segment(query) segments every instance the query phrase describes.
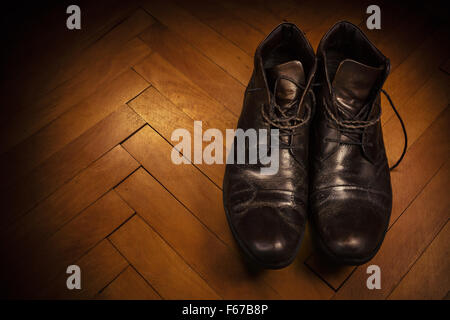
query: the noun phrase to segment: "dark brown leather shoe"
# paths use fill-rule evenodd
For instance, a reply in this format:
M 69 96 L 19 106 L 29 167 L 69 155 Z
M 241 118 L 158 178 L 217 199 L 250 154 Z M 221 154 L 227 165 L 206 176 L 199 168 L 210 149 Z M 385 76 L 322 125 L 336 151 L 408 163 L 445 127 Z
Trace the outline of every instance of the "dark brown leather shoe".
M 279 129 L 279 141 L 270 140 L 270 147 L 279 143 L 278 170 L 275 174 L 263 175 L 260 170 L 266 166 L 259 161 L 255 164 L 227 164 L 223 187 L 223 201 L 229 224 L 234 236 L 245 254 L 260 266 L 267 268 L 280 268 L 292 263 L 298 251 L 307 219 L 309 119 L 312 115 L 314 98 L 311 86 L 316 66 L 315 56 L 313 50 L 301 31 L 294 24 L 284 23 L 273 30 L 257 49 L 255 54 L 253 74 L 245 93 L 243 109 L 237 127 L 244 130 L 253 129 Z M 255 145 L 247 144 L 245 148 L 246 156 Z M 234 147 L 236 156 L 236 137 Z
M 318 64 L 317 79 L 322 86 L 317 93 L 317 107 L 312 132 L 310 208 L 318 242 L 322 250 L 326 255 L 339 263 L 357 265 L 365 263 L 376 254 L 384 238 L 388 226 L 392 204 L 390 173 L 386 156 L 380 120 L 381 111 L 380 102 L 380 91 L 390 69 L 389 60 L 370 42 L 359 28 L 348 22 L 340 22 L 333 26 L 320 42 L 317 53 Z

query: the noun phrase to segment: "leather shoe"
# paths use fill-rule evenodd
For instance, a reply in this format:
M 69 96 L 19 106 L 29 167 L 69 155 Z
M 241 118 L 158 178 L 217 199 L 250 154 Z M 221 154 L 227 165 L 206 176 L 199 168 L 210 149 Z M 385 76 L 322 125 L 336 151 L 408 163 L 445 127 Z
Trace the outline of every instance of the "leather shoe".
M 340 22 L 333 26 L 322 39 L 317 50 L 318 67 L 317 80 L 321 85 L 317 92 L 317 105 L 312 132 L 310 209 L 317 242 L 326 256 L 341 264 L 359 265 L 369 261 L 377 252 L 383 240 L 388 227 L 392 204 L 392 195 L 389 169 L 383 139 L 381 124 L 380 92 L 390 70 L 389 60 L 370 42 L 359 28 L 348 22 Z
M 301 31 L 294 24 L 284 23 L 273 30 L 257 48 L 254 59 L 254 71 L 245 93 L 243 109 L 237 127 L 244 130 L 253 129 L 279 129 L 279 144 L 278 170 L 275 174 L 267 175 L 261 174 L 262 163 L 227 164 L 223 186 L 223 201 L 229 224 L 233 234 L 245 255 L 252 261 L 265 268 L 278 268 L 285 267 L 293 261 L 298 251 L 304 232 L 307 216 L 308 182 L 308 149 L 310 120 L 312 115 L 314 98 L 311 86 L 316 67 L 316 62 L 313 50 Z M 248 142 L 245 146 L 246 155 L 253 146 Z M 235 138 L 233 148 L 237 148 Z

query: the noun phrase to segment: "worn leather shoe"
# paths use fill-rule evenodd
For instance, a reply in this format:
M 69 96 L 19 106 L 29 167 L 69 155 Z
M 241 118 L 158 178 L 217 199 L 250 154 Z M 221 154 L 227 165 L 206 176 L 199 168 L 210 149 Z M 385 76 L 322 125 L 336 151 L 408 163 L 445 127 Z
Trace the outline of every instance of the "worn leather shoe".
M 255 164 L 227 164 L 223 186 L 223 201 L 229 224 L 233 234 L 246 256 L 264 268 L 281 268 L 291 263 L 297 254 L 303 235 L 307 218 L 308 180 L 308 148 L 310 120 L 312 116 L 314 99 L 311 84 L 317 66 L 313 50 L 301 31 L 293 24 L 283 23 L 272 31 L 256 50 L 254 61 L 254 71 L 245 93 L 243 109 L 237 127 L 244 130 L 253 129 L 279 129 L 279 141 L 271 141 L 270 145 L 279 144 L 278 171 L 274 174 L 267 175 L 260 173 L 264 165 L 259 161 Z M 245 153 L 255 146 L 248 142 L 245 146 Z M 236 149 L 236 137 L 232 148 Z
M 310 210 L 318 244 L 326 256 L 341 264 L 359 265 L 369 261 L 377 252 L 384 238 L 388 226 L 392 204 L 392 195 L 388 162 L 386 156 L 380 120 L 381 111 L 380 100 L 380 92 L 390 70 L 389 60 L 370 42 L 359 28 L 349 22 L 340 22 L 333 26 L 322 39 L 317 50 L 318 67 L 317 78 L 321 86 L 317 93 L 317 107 L 312 132 Z

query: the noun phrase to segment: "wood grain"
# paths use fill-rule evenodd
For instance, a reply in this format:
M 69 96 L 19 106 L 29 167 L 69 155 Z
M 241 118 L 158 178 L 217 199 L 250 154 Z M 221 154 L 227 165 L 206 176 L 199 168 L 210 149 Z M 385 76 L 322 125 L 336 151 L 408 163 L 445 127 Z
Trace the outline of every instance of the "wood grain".
M 233 12 L 233 14 L 252 26 L 254 28 L 266 35 L 270 33 L 274 27 L 281 23 L 281 18 L 275 15 L 269 10 L 264 6 L 258 5 L 251 1 L 247 1 L 229 0 L 230 1 L 212 0 L 216 3 L 220 3 L 220 5 Z
M 0 129 L 0 153 L 4 152 L 36 132 L 40 129 L 88 96 L 94 93 L 106 81 L 114 78 L 147 55 L 149 52 L 149 48 L 138 39 L 134 38 L 129 41 L 124 43 L 116 50 L 111 50 L 108 43 L 98 42 L 99 49 L 95 58 L 89 68 L 83 70 L 74 77 L 64 83 L 56 89 L 39 99 L 34 104 L 18 113 L 2 125 Z M 149 16 L 147 21 L 138 20 L 142 25 L 138 30 L 139 32 L 145 29 L 152 21 Z
M 222 240 L 228 244 L 233 244 L 234 240 L 228 227 L 221 199 L 222 199 L 221 190 L 216 186 L 201 172 L 191 164 L 183 164 L 177 165 L 172 162 L 171 157 L 172 147 L 164 139 L 148 126 L 146 126 L 123 143 L 123 147 L 166 188 L 202 221 Z M 189 188 L 179 182 L 184 181 L 188 182 Z M 151 145 L 152 148 L 145 147 Z
M 252 58 L 241 49 L 204 24 L 184 10 L 170 1 L 151 0 L 143 2 L 143 7 L 153 16 L 171 29 L 175 31 L 201 51 L 216 64 L 221 67 L 245 86 L 248 82 L 251 75 L 253 63 Z
M 389 296 L 389 299 L 423 299 L 427 300 L 436 299 L 444 299 L 450 286 L 450 276 L 448 272 L 450 269 L 450 261 L 448 258 L 450 255 L 450 225 L 448 221 L 444 227 L 423 254 L 416 262 L 394 290 Z
M 144 169 L 140 169 L 117 187 L 117 191 L 126 202 L 131 205 L 148 224 L 152 226 L 187 263 L 196 271 L 225 299 L 270 299 L 279 298 L 278 294 L 262 280 L 261 276 L 253 276 L 246 267 L 240 256 L 221 241 L 197 219 L 150 175 Z M 151 194 L 160 201 L 148 201 L 147 194 Z
M 8 239 L 8 243 L 13 243 L 15 247 L 3 248 L 8 252 L 14 256 L 20 256 L 26 252 L 30 252 L 41 241 L 48 238 L 62 226 L 73 218 L 92 203 L 99 198 L 116 185 L 136 169 L 139 165 L 121 146 L 117 146 L 95 162 L 59 189 L 20 219 L 2 234 L 2 239 Z
M 450 155 L 450 143 L 447 125 L 450 120 L 450 110 L 448 106 L 436 119 L 428 129 L 416 142 L 411 148 L 401 167 L 397 170 L 392 171 L 391 176 L 392 189 L 395 196 L 390 221 L 391 226 L 411 203 L 411 202 L 420 192 L 423 187 L 427 184 L 429 180 L 447 160 Z
M 2 193 L 1 197 L 7 210 L 1 217 L 2 225 L 6 225 L 18 219 L 27 212 L 73 177 L 115 146 L 143 126 L 145 122 L 134 112 L 127 105 L 123 105 L 115 111 L 89 129 L 79 137 L 54 154 L 29 174 L 22 178 L 11 188 L 6 190 Z
M 449 202 L 446 191 L 450 174 L 449 109 L 448 40 L 449 26 L 433 8 L 418 4 L 402 5 L 383 0 L 375 2 L 382 8 L 382 30 L 367 30 L 365 9 L 371 2 L 325 0 L 283 1 L 252 0 L 206 1 L 156 0 L 134 1 L 100 0 L 83 4 L 83 30 L 71 31 L 59 27 L 64 6 L 59 4 L 43 16 L 37 16 L 22 26 L 10 26 L 17 38 L 6 40 L 7 73 L 2 82 L 3 101 L 0 135 L 0 198 L 3 203 L 0 225 L 1 281 L 5 285 L 1 297 L 79 299 L 204 299 L 325 299 L 333 298 L 381 299 L 449 299 L 448 257 L 448 238 Z M 295 21 L 315 48 L 324 34 L 338 20 L 347 20 L 359 25 L 373 42 L 391 61 L 391 73 L 385 86 L 405 121 L 409 139 L 408 151 L 402 164 L 391 173 L 394 201 L 389 230 L 379 253 L 370 263 L 380 265 L 382 272 L 382 290 L 368 290 L 365 285 L 367 266 L 338 268 L 321 260 L 314 251 L 309 224 L 297 260 L 282 270 L 258 270 L 245 260 L 230 232 L 223 208 L 221 188 L 225 165 L 190 164 L 192 154 L 185 154 L 189 164 L 173 165 L 170 156 L 174 144 L 170 136 L 175 129 L 184 128 L 193 136 L 194 120 L 202 120 L 203 130 L 235 128 L 241 110 L 245 89 L 253 68 L 253 55 L 261 40 L 281 21 Z M 396 160 L 403 147 L 402 130 L 386 100 L 382 98 L 384 139 L 390 163 Z M 68 290 L 66 269 L 69 264 L 78 264 L 82 271 L 82 290 Z
M 214 99 L 210 98 L 203 90 L 198 87 L 160 56 L 156 53 L 151 55 L 139 64 L 135 66 L 135 70 L 151 83 L 153 87 L 183 113 L 193 120 L 201 120 L 204 130 L 210 128 L 218 128 L 224 135 L 227 128 L 236 128 L 237 117 Z M 222 186 L 223 173 L 225 169 L 225 164 L 214 164 L 207 169 L 201 168 L 208 172 L 209 177 L 220 187 Z M 170 114 L 177 114 L 176 118 L 170 118 L 171 125 L 189 130 L 193 130 L 193 121 L 190 125 L 187 120 L 181 113 L 174 111 Z M 160 132 L 166 139 L 170 141 L 171 133 Z M 163 108 L 172 109 L 172 105 L 167 106 L 165 99 L 158 99 L 164 103 Z M 226 154 L 225 144 L 223 154 Z M 144 105 L 141 109 L 147 109 Z M 156 109 L 154 113 L 160 113 Z M 150 121 L 149 125 L 154 125 Z M 185 156 L 189 159 L 189 154 Z M 159 126 L 156 122 L 155 126 Z
M 124 73 L 103 87 L 93 95 L 76 105 L 50 124 L 12 149 L 0 158 L 0 164 L 2 164 L 1 173 L 5 175 L 5 189 L 10 184 L 18 181 L 31 171 L 69 143 L 78 137 L 104 118 L 137 95 L 148 86 L 148 83 L 133 71 L 129 70 Z
M 125 270 L 99 294 L 96 298 L 104 300 L 160 300 L 161 298 L 155 290 L 129 265 Z
M 115 0 L 100 0 L 95 2 L 83 1 L 82 7 L 84 11 L 89 13 L 83 17 L 83 28 L 75 32 L 63 27 L 65 22 L 61 18 L 61 12 L 65 12 L 67 7 L 62 2 L 57 4 L 57 10 L 47 10 L 44 18 L 35 12 L 33 16 L 40 23 L 35 23 L 31 26 L 27 26 L 23 31 L 26 41 L 17 41 L 10 44 L 12 48 L 7 47 L 10 54 L 8 66 L 14 65 L 6 75 L 8 79 L 2 88 L 10 100 L 5 105 L 3 111 L 9 116 L 33 103 L 39 98 L 47 94 L 58 86 L 72 78 L 83 69 L 85 64 L 80 61 L 87 58 L 97 42 L 110 32 L 115 33 L 118 28 L 114 28 L 123 20 L 135 13 L 130 21 L 139 27 L 139 17 L 143 17 L 136 10 L 139 1 L 132 0 L 126 2 Z M 130 27 L 125 35 L 130 39 L 136 35 Z M 9 107 L 13 101 L 15 108 L 7 108 Z M 117 35 L 108 37 L 113 40 Z M 120 47 L 120 41 L 114 40 Z M 40 35 L 35 37 L 30 36 L 31 34 Z M 5 116 L 2 120 L 9 118 Z M 109 10 L 104 10 L 105 6 Z M 28 53 L 32 51 L 32 56 Z M 26 21 L 23 25 L 27 25 Z
M 210 287 L 164 240 L 138 216 L 135 216 L 113 234 L 109 238 L 114 245 L 153 287 L 164 299 L 216 299 L 221 298 Z
M 89 46 L 77 56 L 72 58 L 70 62 L 68 61 L 64 68 L 61 68 L 56 76 L 52 79 L 53 81 L 64 82 L 69 80 L 84 70 L 95 68 L 96 64 L 98 64 L 99 57 L 107 57 L 113 52 L 119 50 L 146 28 L 154 23 L 154 19 L 142 9 L 138 8 L 129 13 L 123 21 L 116 22 L 116 26 L 113 26 L 106 30 L 104 36 L 96 42 Z M 115 9 L 113 4 L 108 4 L 108 11 Z M 124 6 L 126 5 L 118 3 L 117 6 Z M 89 26 L 85 25 L 87 29 Z
M 82 212 L 45 241 L 30 254 L 22 258 L 20 265 L 15 265 L 15 272 L 22 274 L 20 279 L 14 279 L 13 283 L 5 282 L 13 289 L 16 294 L 35 296 L 39 289 L 47 284 L 59 274 L 65 272 L 67 266 L 78 259 L 85 253 L 110 234 L 131 216 L 134 212 L 119 197 L 114 191 L 110 191 Z
M 409 103 L 409 98 L 419 90 L 428 79 L 432 76 L 439 66 L 449 55 L 449 46 L 447 42 L 442 42 L 442 39 L 447 38 L 450 34 L 448 27 L 443 27 L 438 29 L 428 36 L 425 41 L 396 68 L 395 72 L 390 75 L 385 83 L 384 88 L 390 95 L 401 115 L 403 109 L 408 107 Z M 383 109 L 381 121 L 384 125 L 394 114 L 393 110 L 389 107 L 389 103 L 385 97 L 382 97 L 382 103 Z M 439 50 L 429 50 L 435 47 L 439 47 Z
M 222 105 L 208 95 L 158 54 L 154 53 L 148 57 L 133 68 L 158 90 L 162 94 L 191 118 L 195 120 L 201 120 L 211 127 L 220 129 L 231 128 L 236 128 L 237 117 Z
M 370 30 L 364 29 L 366 34 L 383 54 L 390 60 L 392 74 L 397 67 L 423 44 L 430 35 L 433 34 L 438 26 L 433 21 L 430 17 L 424 15 L 414 10 L 407 10 L 405 15 L 405 7 L 400 4 L 394 4 L 394 9 L 383 11 L 382 26 L 381 30 Z M 404 16 L 404 19 L 398 19 L 399 15 Z M 364 20 L 361 27 L 365 27 L 365 22 Z M 410 37 L 412 33 L 415 37 Z
M 171 139 L 172 132 L 177 129 L 184 128 L 194 137 L 194 120 L 178 108 L 153 87 L 146 90 L 135 99 L 129 102 L 129 106 L 141 116 L 156 131 L 169 142 L 172 146 L 176 144 Z M 225 169 L 225 165 L 217 164 L 206 164 L 202 163 L 196 165 L 199 169 L 209 177 L 217 186 L 221 188 Z M 187 159 L 191 160 L 192 154 L 183 154 Z M 191 140 L 191 150 L 194 150 L 194 139 Z M 204 124 L 203 129 L 204 131 L 209 128 Z M 207 144 L 208 143 L 203 143 L 203 147 Z M 201 139 L 202 137 L 197 137 Z
M 180 71 L 194 83 L 204 90 L 210 96 L 222 104 L 237 116 L 239 115 L 242 107 L 243 97 L 245 86 L 240 83 L 221 68 L 188 43 L 182 38 L 174 32 L 159 23 L 153 25 L 140 34 L 140 38 L 154 51 L 155 51 Z
M 64 272 L 58 276 L 56 280 L 50 283 L 39 292 L 39 299 L 93 299 L 100 291 L 106 287 L 123 272 L 127 269 L 128 263 L 121 255 L 111 244 L 107 239 L 105 239 L 79 259 L 72 263 L 80 267 L 81 271 L 81 290 L 71 290 L 67 289 L 66 282 L 69 275 Z
M 249 56 L 253 56 L 258 45 L 264 39 L 265 34 L 252 27 L 245 21 L 237 17 L 233 11 L 227 9 L 217 2 L 204 0 L 195 0 L 188 3 L 181 1 L 176 1 L 177 5 L 181 6 L 191 14 L 239 47 L 246 52 Z
M 320 18 L 327 17 L 319 24 L 313 28 L 307 28 L 306 34 L 313 48 L 317 48 L 321 39 L 336 22 L 345 20 L 356 25 L 360 24 L 365 19 L 364 12 L 367 7 L 358 2 L 350 1 L 341 2 L 333 1 L 328 1 L 330 4 L 324 4 L 324 6 L 320 13 Z M 297 11 L 294 11 L 299 21 L 305 19 L 305 15 L 301 9 Z M 316 11 L 319 7 L 315 4 L 313 5 Z M 300 17 L 297 16 L 301 13 Z
M 444 74 L 437 69 L 432 77 L 411 97 L 407 107 L 403 108 L 401 115 L 403 120 L 407 125 L 407 130 L 409 146 L 410 148 L 417 140 L 437 118 L 450 104 L 450 76 Z M 387 121 L 383 127 L 383 131 L 385 136 L 385 146 L 389 161 L 391 165 L 400 157 L 404 144 L 404 138 L 400 123 L 395 116 Z

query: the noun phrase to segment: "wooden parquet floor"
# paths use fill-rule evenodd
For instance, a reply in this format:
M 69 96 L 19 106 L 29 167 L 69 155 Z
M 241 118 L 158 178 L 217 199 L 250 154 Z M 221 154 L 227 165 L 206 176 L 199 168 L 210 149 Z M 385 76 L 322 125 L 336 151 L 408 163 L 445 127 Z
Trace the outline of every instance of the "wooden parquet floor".
M 7 298 L 127 299 L 442 299 L 450 295 L 450 199 L 448 191 L 450 175 L 450 108 L 449 24 L 425 8 L 375 1 L 368 2 L 324 0 L 319 6 L 316 0 L 254 1 L 167 0 L 121 1 L 82 1 L 82 31 L 65 30 L 66 10 L 50 14 L 10 52 L 23 64 L 9 64 L 10 73 L 5 81 L 0 132 L 0 156 L 2 213 L 0 217 L 3 293 Z M 225 165 L 176 165 L 171 162 L 171 132 L 177 128 L 185 128 L 193 132 L 193 120 L 203 120 L 203 128 L 234 128 L 241 110 L 244 91 L 252 71 L 254 50 L 267 33 L 283 20 L 297 23 L 315 48 L 330 25 L 344 19 L 361 26 L 373 42 L 392 61 L 391 73 L 385 85 L 405 121 L 409 139 L 408 151 L 402 164 L 391 173 L 394 198 L 390 227 L 380 251 L 372 261 L 360 267 L 340 267 L 323 262 L 312 244 L 309 229 L 295 263 L 285 269 L 274 271 L 254 270 L 245 263 L 229 230 L 222 204 L 222 182 Z M 385 143 L 390 163 L 399 157 L 403 146 L 401 126 L 384 99 L 382 120 Z M 369 31 L 365 28 L 366 6 L 375 2 L 382 8 L 382 30 Z M 68 290 L 66 268 L 72 264 L 79 265 L 82 271 L 82 290 Z M 372 264 L 378 265 L 382 272 L 382 290 L 368 290 L 366 267 Z

